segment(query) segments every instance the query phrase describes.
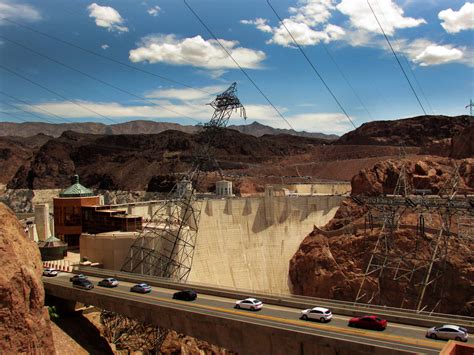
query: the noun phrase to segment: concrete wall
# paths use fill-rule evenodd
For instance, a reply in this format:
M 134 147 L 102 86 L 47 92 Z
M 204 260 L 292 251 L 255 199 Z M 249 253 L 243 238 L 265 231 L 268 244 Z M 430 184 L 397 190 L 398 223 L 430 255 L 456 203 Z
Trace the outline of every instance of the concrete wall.
M 276 197 L 268 195 L 262 197 L 235 199 L 215 199 L 203 200 L 201 208 L 201 216 L 192 269 L 188 281 L 204 283 L 272 293 L 289 292 L 288 277 L 289 261 L 298 248 L 301 242 L 313 229 L 314 225 L 321 226 L 327 223 L 334 215 L 342 199 L 340 196 L 318 196 Z M 92 261 L 103 263 L 104 267 L 117 270 L 121 268 L 134 237 L 130 234 L 126 236 L 115 233 L 108 233 L 101 236 L 81 236 L 81 257 L 86 256 Z M 133 204 L 128 206 L 129 213 L 142 216 L 147 220 L 160 206 L 159 202 Z
M 290 192 L 303 195 L 338 195 L 347 194 L 351 192 L 351 182 L 318 182 L 316 183 L 308 183 L 304 184 L 300 183 L 288 184 L 274 185 L 274 189 L 279 189 L 284 188 L 289 190 Z

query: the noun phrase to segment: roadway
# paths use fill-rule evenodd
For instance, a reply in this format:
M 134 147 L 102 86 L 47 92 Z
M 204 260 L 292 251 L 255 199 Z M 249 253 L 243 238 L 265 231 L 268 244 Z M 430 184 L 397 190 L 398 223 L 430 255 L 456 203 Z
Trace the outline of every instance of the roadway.
M 234 309 L 235 299 L 203 294 L 198 294 L 197 300 L 192 302 L 173 300 L 172 295 L 176 290 L 162 287 L 152 286 L 152 291 L 147 294 L 139 294 L 130 292 L 130 288 L 134 284 L 127 282 L 121 281 L 118 287 L 110 289 L 97 286 L 101 278 L 89 276 L 89 280 L 94 282 L 95 288 L 87 292 L 99 295 L 112 295 L 118 299 L 122 299 L 154 304 L 173 309 L 181 310 L 223 318 L 228 318 L 250 323 L 275 327 L 353 342 L 418 353 L 437 354 L 446 345 L 445 341 L 429 339 L 425 338 L 426 328 L 389 322 L 386 331 L 375 331 L 351 328 L 347 326 L 349 317 L 334 313 L 332 321 L 324 324 L 312 321 L 304 321 L 299 319 L 301 309 L 265 304 L 261 311 L 254 312 Z M 72 283 L 68 280 L 73 274 L 60 272 L 57 277 L 43 277 L 43 282 L 67 288 L 72 288 Z M 469 342 L 474 342 L 471 338 Z

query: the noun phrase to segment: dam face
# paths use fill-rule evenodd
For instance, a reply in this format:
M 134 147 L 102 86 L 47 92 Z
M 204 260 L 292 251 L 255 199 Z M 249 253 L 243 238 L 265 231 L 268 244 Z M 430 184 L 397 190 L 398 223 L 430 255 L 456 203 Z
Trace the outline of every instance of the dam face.
M 344 197 L 319 195 L 307 196 L 274 196 L 270 193 L 261 197 L 217 199 L 201 200 L 201 215 L 192 268 L 188 281 L 273 293 L 289 293 L 288 274 L 289 262 L 304 238 L 312 231 L 314 226 L 323 226 L 333 217 Z M 94 262 L 102 263 L 104 268 L 120 270 L 137 233 L 117 233 L 112 232 L 95 235 L 82 234 L 80 242 L 81 257 L 85 257 Z M 128 213 L 149 219 L 162 202 L 158 201 L 152 201 L 111 206 L 115 209 L 126 209 Z

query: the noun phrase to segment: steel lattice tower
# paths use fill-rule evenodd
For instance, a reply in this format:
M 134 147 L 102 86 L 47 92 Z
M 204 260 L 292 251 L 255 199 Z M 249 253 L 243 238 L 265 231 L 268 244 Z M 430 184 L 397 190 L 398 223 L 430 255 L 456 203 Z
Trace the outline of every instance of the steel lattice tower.
M 193 167 L 173 188 L 168 197 L 158 209 L 154 212 L 150 222 L 146 225 L 131 247 L 128 255 L 120 271 L 122 271 L 175 279 L 181 281 L 186 281 L 191 270 L 201 211 L 201 203 L 196 198 L 196 192 L 203 178 L 202 170 L 209 165 L 218 168 L 212 153 L 212 144 L 226 126 L 233 112 L 239 109 L 242 117 L 246 118 L 245 110 L 237 96 L 236 83 L 234 82 L 227 90 L 220 94 L 210 104 L 214 109 L 212 119 L 201 128 L 200 138 L 204 143 L 203 148 L 193 155 Z

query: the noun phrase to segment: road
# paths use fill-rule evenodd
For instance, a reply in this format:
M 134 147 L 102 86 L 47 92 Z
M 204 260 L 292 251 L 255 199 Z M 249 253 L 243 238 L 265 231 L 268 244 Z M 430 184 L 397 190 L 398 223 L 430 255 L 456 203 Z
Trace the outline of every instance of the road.
M 152 292 L 145 294 L 130 293 L 130 288 L 134 284 L 126 282 L 120 282 L 119 286 L 111 289 L 98 286 L 96 285 L 102 278 L 88 277 L 95 284 L 95 288 L 87 292 L 112 295 L 119 298 L 148 303 L 154 303 L 178 310 L 186 310 L 196 313 L 212 315 L 218 317 L 230 318 L 242 321 L 309 333 L 327 337 L 344 339 L 356 343 L 366 343 L 379 346 L 419 353 L 437 354 L 446 345 L 445 341 L 425 338 L 426 328 L 394 323 L 389 323 L 386 331 L 375 331 L 351 328 L 347 326 L 349 317 L 334 314 L 331 322 L 327 323 L 300 320 L 300 309 L 265 304 L 263 309 L 256 312 L 234 309 L 235 299 L 199 294 L 197 300 L 192 302 L 186 302 L 172 299 L 172 295 L 176 290 L 152 286 Z M 68 280 L 73 274 L 60 272 L 56 277 L 43 277 L 43 282 L 71 288 L 73 284 Z M 473 343 L 472 338 L 468 342 Z

